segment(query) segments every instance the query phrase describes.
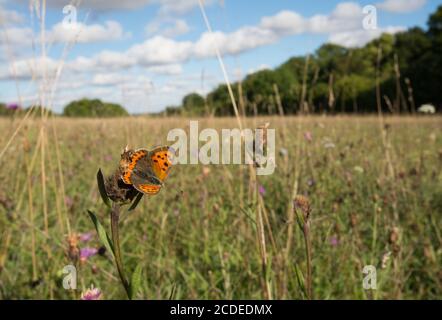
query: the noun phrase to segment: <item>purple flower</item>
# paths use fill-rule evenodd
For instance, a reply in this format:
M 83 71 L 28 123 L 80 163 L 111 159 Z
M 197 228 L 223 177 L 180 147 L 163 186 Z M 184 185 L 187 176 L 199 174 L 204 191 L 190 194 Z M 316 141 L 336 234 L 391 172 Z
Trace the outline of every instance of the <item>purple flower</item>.
M 259 194 L 262 196 L 264 196 L 266 192 L 265 188 L 261 185 L 259 185 L 258 190 Z
M 310 131 L 306 131 L 304 134 L 304 137 L 308 142 L 312 142 L 313 139 L 312 134 Z
M 83 233 L 79 235 L 79 240 L 83 242 L 87 242 L 91 240 L 93 237 L 93 233 L 91 232 L 85 232 L 87 233 Z
M 65 196 L 65 203 L 68 208 L 71 208 L 73 206 L 74 202 L 72 198 L 68 196 Z
M 16 103 L 11 103 L 7 105 L 7 109 L 10 110 L 18 110 L 20 108 L 18 104 Z
M 336 247 L 339 245 L 339 241 L 337 237 L 335 236 L 331 236 L 333 237 L 330 237 L 329 241 L 331 246 Z
M 81 294 L 81 300 L 98 300 L 102 297 L 101 296 L 102 293 L 100 289 L 91 287 L 91 288 L 86 290 L 86 291 Z
M 85 247 L 80 249 L 80 260 L 84 262 L 85 261 L 92 256 L 96 255 L 98 252 L 99 251 L 95 248 Z
M 112 161 L 113 158 L 112 155 L 106 155 L 104 158 L 104 160 L 108 162 Z

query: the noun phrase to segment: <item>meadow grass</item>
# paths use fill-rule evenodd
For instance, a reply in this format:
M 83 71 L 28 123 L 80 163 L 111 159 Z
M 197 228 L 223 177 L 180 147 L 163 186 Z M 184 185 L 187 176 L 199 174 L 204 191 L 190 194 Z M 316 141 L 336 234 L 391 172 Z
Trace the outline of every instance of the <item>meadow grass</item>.
M 120 235 L 123 259 L 126 267 L 133 270 L 139 262 L 143 267 L 142 288 L 136 298 L 145 299 L 167 299 L 172 295 L 178 299 L 305 299 L 308 295 L 299 276 L 307 278 L 307 260 L 303 232 L 297 225 L 293 202 L 295 195 L 306 195 L 311 206 L 309 235 L 311 246 L 311 295 L 316 299 L 439 299 L 442 293 L 441 250 L 442 178 L 441 117 L 385 117 L 382 124 L 377 117 L 335 116 L 286 117 L 243 118 L 243 127 L 254 128 L 267 121 L 276 131 L 276 169 L 274 175 L 253 177 L 244 165 L 179 165 L 174 167 L 163 189 L 157 196 L 144 198 L 136 210 L 121 217 Z M 93 285 L 101 289 L 105 299 L 122 299 L 126 296 L 108 252 L 95 255 L 78 264 L 78 291 L 67 291 L 61 285 L 63 267 L 72 263 L 68 238 L 75 234 L 92 232 L 93 240 L 74 244 L 79 248 L 101 246 L 86 211 L 92 209 L 109 229 L 108 212 L 101 201 L 96 184 L 96 173 L 99 167 L 108 176 L 117 168 L 121 151 L 127 144 L 135 148 L 166 144 L 167 132 L 174 127 L 188 129 L 190 119 L 137 117 L 120 119 L 50 119 L 42 126 L 41 120 L 28 118 L 0 160 L 0 299 L 78 299 L 81 291 Z M 0 119 L 0 148 L 4 148 L 21 119 Z M 377 290 L 367 293 L 362 286 L 364 265 L 377 266 Z M 200 119 L 199 128 L 237 128 L 236 118 Z M 255 186 L 259 186 L 260 197 L 256 198 Z

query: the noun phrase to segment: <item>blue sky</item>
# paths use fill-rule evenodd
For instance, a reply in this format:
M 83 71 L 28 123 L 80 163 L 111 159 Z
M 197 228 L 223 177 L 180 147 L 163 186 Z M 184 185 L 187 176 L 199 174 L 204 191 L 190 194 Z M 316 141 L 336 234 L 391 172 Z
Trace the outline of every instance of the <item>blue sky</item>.
M 224 81 L 222 73 L 215 55 L 216 46 L 222 52 L 231 81 L 237 80 L 252 72 L 265 68 L 273 68 L 293 56 L 314 52 L 322 43 L 331 42 L 349 47 L 362 45 L 384 32 L 395 33 L 412 26 L 426 27 L 427 18 L 442 2 L 434 0 L 392 0 L 358 1 L 318 0 L 305 1 L 283 0 L 264 1 L 250 0 L 205 0 L 205 8 L 214 33 L 208 32 L 200 11 L 198 0 L 93 0 L 71 1 L 76 11 L 76 20 L 62 9 L 70 2 L 66 0 L 47 0 L 45 23 L 45 50 L 42 50 L 41 24 L 42 8 L 37 5 L 40 1 L 18 0 L 0 0 L 0 101 L 25 105 L 44 103 L 59 112 L 69 101 L 85 97 L 120 103 L 133 113 L 158 112 L 168 105 L 178 104 L 184 95 L 194 91 L 204 94 Z M 373 30 L 363 29 L 363 21 L 368 17 L 363 12 L 364 6 L 376 6 L 377 23 Z

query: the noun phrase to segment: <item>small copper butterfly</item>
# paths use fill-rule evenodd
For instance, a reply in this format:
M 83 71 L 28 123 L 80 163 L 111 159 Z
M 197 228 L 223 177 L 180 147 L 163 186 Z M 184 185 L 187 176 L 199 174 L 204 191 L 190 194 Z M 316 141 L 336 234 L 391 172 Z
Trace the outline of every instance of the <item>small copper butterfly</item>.
M 150 195 L 154 195 L 158 193 L 168 175 L 172 165 L 173 154 L 173 149 L 167 146 L 163 146 L 161 147 L 157 147 L 150 151 L 143 149 L 139 149 L 131 153 L 130 154 L 123 167 L 121 173 L 121 178 L 124 183 L 132 185 L 137 191 Z

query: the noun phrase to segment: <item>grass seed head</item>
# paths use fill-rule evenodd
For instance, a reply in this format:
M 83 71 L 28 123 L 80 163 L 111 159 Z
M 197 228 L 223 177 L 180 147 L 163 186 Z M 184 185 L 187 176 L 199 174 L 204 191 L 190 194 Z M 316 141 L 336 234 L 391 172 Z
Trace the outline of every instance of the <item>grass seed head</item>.
M 75 262 L 78 260 L 80 253 L 80 251 L 78 247 L 78 235 L 75 233 L 74 233 L 67 237 L 68 249 L 68 256 L 71 260 Z
M 294 206 L 295 210 L 300 211 L 303 215 L 305 221 L 307 222 L 310 217 L 311 209 L 310 203 L 309 199 L 305 196 L 301 195 L 297 195 L 294 200 Z

